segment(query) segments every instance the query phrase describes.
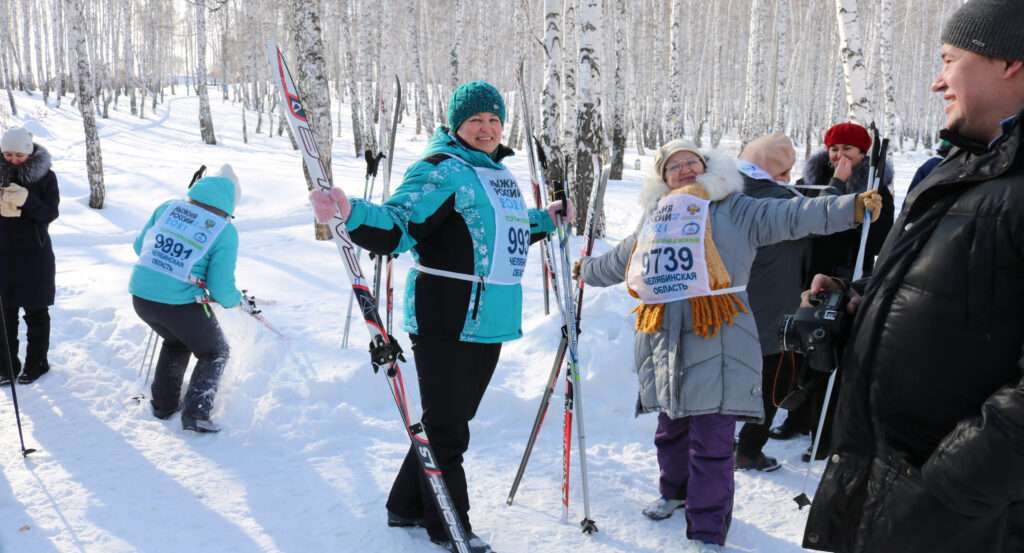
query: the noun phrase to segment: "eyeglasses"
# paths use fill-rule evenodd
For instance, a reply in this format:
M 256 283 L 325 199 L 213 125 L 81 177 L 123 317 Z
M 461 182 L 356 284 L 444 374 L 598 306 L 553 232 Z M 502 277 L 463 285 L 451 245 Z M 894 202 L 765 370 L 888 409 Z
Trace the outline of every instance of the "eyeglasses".
M 677 162 L 667 166 L 665 170 L 666 174 L 676 173 L 685 167 L 695 171 L 699 168 L 703 168 L 703 163 L 699 160 L 691 160 L 685 161 Z

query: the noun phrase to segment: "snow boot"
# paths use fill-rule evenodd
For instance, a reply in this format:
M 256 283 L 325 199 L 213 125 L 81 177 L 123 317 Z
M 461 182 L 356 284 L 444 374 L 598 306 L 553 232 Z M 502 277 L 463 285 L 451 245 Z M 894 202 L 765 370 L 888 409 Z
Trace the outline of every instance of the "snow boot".
M 198 419 L 183 413 L 181 416 L 181 420 L 183 429 L 199 433 L 216 433 L 221 431 L 221 427 L 208 419 Z
M 762 453 L 758 453 L 757 457 L 748 457 L 737 452 L 735 460 L 735 470 L 754 470 L 762 472 L 772 472 L 782 467 L 775 458 L 767 456 Z
M 666 519 L 672 516 L 673 512 L 678 509 L 685 509 L 686 500 L 681 500 L 669 499 L 660 497 L 642 510 L 642 514 L 648 518 L 657 521 Z
M 409 527 L 423 527 L 424 525 L 423 517 L 408 517 L 394 512 L 388 509 L 387 514 L 387 526 L 392 527 L 406 528 Z
M 153 415 L 158 419 L 165 420 L 169 418 L 180 409 L 177 407 L 168 409 L 160 408 L 151 400 L 150 402 Z
M 485 542 L 474 533 L 470 532 L 468 535 L 468 543 L 470 553 L 495 553 L 495 551 Z M 432 543 L 436 544 L 454 553 L 459 553 L 455 548 L 451 541 L 447 538 L 439 539 L 431 538 Z
M 48 362 L 45 360 L 37 362 L 27 362 L 24 370 L 18 378 L 18 383 L 22 385 L 31 384 L 44 374 L 48 372 L 50 368 Z
M 689 547 L 689 551 L 692 553 L 724 553 L 724 546 L 705 542 L 698 540 L 690 540 Z

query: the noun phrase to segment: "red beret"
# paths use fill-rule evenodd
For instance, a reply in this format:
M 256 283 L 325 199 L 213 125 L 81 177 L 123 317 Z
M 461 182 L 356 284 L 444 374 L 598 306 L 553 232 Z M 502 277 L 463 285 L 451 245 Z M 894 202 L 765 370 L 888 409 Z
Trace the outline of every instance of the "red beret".
M 834 124 L 826 133 L 824 139 L 826 147 L 830 147 L 837 144 L 843 144 L 855 146 L 861 150 L 861 152 L 866 153 L 870 150 L 872 142 L 871 138 L 866 129 L 862 126 L 855 123 L 847 123 Z

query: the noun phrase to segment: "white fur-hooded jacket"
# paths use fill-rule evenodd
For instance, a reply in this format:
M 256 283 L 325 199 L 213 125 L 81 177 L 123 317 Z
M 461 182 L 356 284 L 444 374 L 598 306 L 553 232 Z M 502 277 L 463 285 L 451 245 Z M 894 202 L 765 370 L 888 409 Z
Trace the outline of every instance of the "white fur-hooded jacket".
M 661 330 L 653 333 L 637 333 L 635 339 L 635 367 L 640 382 L 635 413 L 664 412 L 673 418 L 706 414 L 734 415 L 744 420 L 761 420 L 763 416 L 761 380 L 761 350 L 754 318 L 750 313 L 742 314 L 731 325 L 723 326 L 718 335 L 705 339 L 693 333 L 692 315 L 688 300 L 667 303 Z M 711 201 L 710 226 L 715 244 L 729 273 L 733 286 L 746 285 L 758 246 L 801 238 L 810 234 L 826 234 L 854 227 L 854 195 L 815 198 L 757 199 L 742 194 L 742 179 L 732 158 L 722 152 L 701 150 L 707 162 L 706 172 L 697 179 L 707 191 Z M 581 275 L 587 285 L 610 286 L 624 281 L 627 266 L 636 242 L 636 231 L 601 257 L 583 259 Z M 651 166 L 641 196 L 644 213 L 639 230 L 659 199 L 670 190 Z M 744 290 L 737 295 L 749 307 L 747 295 Z

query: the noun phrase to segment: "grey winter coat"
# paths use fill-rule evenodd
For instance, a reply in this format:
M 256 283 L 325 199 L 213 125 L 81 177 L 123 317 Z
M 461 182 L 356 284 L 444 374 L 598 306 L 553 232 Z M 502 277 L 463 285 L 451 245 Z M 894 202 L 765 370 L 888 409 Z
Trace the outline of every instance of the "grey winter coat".
M 661 331 L 653 333 L 637 333 L 635 339 L 635 367 L 639 380 L 636 414 L 661 411 L 673 418 L 710 414 L 734 415 L 746 420 L 761 420 L 763 416 L 761 377 L 762 355 L 753 315 L 741 313 L 731 326 L 724 326 L 716 336 L 705 339 L 694 334 L 689 301 L 667 303 Z M 734 286 L 747 285 L 757 247 L 800 238 L 814 233 L 827 234 L 854 227 L 854 195 L 784 200 L 752 198 L 741 193 L 742 181 L 733 160 L 724 154 L 712 151 L 704 153 L 708 160 L 707 173 L 697 178 L 708 192 L 711 200 L 710 217 L 713 237 Z M 636 241 L 636 231 L 613 250 L 599 257 L 582 259 L 581 276 L 589 286 L 610 286 L 624 281 L 628 262 Z M 668 189 L 658 175 L 651 175 L 646 180 L 642 199 L 645 220 Z M 739 297 L 749 306 L 747 292 L 740 292 Z

